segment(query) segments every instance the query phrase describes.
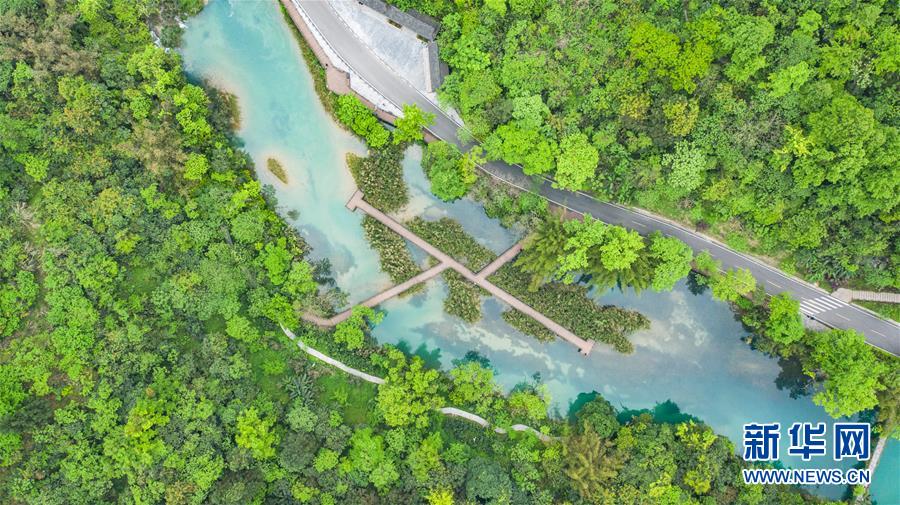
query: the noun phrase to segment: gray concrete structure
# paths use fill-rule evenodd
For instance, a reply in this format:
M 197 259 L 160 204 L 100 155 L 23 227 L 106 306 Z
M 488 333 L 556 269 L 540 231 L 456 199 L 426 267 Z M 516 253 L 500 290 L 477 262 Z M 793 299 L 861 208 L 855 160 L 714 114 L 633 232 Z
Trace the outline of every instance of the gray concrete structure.
M 431 92 L 437 90 L 442 84 L 445 78 L 449 73 L 449 69 L 445 62 L 440 60 L 437 43 L 433 41 L 427 43 L 426 47 L 427 53 L 428 77 L 428 88 Z
M 405 11 L 399 9 L 381 0 L 358 0 L 358 3 L 376 11 L 395 23 L 409 29 L 427 41 L 431 41 L 435 39 L 440 26 L 439 22 L 433 18 L 413 10 Z

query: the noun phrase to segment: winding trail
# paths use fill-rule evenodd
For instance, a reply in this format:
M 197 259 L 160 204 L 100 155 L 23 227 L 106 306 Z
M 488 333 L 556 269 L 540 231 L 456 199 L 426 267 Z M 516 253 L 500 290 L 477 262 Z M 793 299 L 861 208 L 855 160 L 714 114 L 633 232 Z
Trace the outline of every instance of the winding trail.
M 307 345 L 290 330 L 281 325 L 282 330 L 286 336 L 297 344 L 299 348 L 308 354 L 330 365 L 365 381 L 379 385 L 385 384 L 385 380 L 381 378 L 350 367 L 339 361 Z M 453 407 L 445 407 L 438 410 L 445 415 L 459 417 L 477 424 L 485 428 L 491 427 L 491 423 L 479 415 Z M 510 426 L 510 430 L 518 432 L 530 432 L 546 443 L 559 439 L 556 437 L 552 437 L 524 424 L 514 424 Z M 499 434 L 507 434 L 508 430 L 498 427 L 493 427 L 493 431 Z

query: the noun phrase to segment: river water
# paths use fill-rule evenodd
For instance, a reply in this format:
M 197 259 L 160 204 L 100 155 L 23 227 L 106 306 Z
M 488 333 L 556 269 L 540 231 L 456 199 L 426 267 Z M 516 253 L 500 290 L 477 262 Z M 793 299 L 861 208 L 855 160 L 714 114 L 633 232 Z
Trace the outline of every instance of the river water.
M 557 411 L 564 416 L 581 394 L 597 391 L 619 408 L 646 409 L 671 400 L 684 412 L 699 418 L 741 447 L 742 424 L 750 422 L 781 422 L 782 428 L 781 455 L 786 456 L 788 425 L 800 421 L 833 423 L 823 410 L 806 397 L 792 398 L 787 390 L 779 389 L 775 381 L 782 369 L 776 361 L 752 350 L 741 339 L 747 334 L 726 305 L 711 299 L 708 293 L 693 294 L 684 280 L 669 293 L 617 291 L 593 294 L 600 302 L 639 310 L 652 320 L 650 329 L 631 336 L 636 351 L 627 357 L 598 344 L 588 358 L 580 356 L 571 345 L 561 342 L 543 344 L 514 330 L 499 317 L 504 305 L 489 297 L 483 302 L 484 319 L 474 326 L 444 314 L 442 308 L 447 286 L 435 278 L 420 295 L 387 301 L 381 308 L 388 314 L 374 332 L 379 341 L 404 345 L 433 364 L 447 367 L 473 349 L 491 361 L 501 384 L 508 389 L 538 373 L 549 388 Z M 313 258 L 330 258 L 337 285 L 348 293 L 353 304 L 391 285 L 387 276 L 380 271 L 377 256 L 364 240 L 359 215 L 343 207 L 355 187 L 343 160 L 346 152 L 365 153 L 364 145 L 333 123 L 319 102 L 295 41 L 275 2 L 215 0 L 188 23 L 181 54 L 190 75 L 237 95 L 242 117 L 238 135 L 257 167 L 259 180 L 274 187 L 284 217 L 293 210 L 300 214 L 293 222 L 314 249 Z M 467 200 L 447 204 L 432 197 L 420 166 L 421 150 L 412 147 L 404 160 L 405 175 L 411 191 L 411 203 L 400 216 L 453 217 L 483 244 L 500 254 L 521 237 L 485 216 L 479 205 Z M 900 503 L 897 473 L 900 444 L 891 442 L 873 488 L 880 503 Z M 829 456 L 806 463 L 791 457 L 781 458 L 788 467 L 834 467 Z M 289 175 L 285 185 L 264 168 L 269 157 L 279 159 Z M 814 490 L 823 496 L 838 497 L 845 491 L 832 485 Z

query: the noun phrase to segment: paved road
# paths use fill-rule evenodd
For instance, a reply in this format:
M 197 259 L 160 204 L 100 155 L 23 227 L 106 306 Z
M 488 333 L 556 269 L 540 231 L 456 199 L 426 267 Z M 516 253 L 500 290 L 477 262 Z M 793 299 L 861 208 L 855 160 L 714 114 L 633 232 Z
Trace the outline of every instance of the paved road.
M 750 270 L 759 283 L 770 293 L 788 292 L 801 302 L 801 312 L 833 328 L 854 328 L 862 332 L 870 344 L 895 355 L 900 355 L 900 325 L 882 319 L 860 308 L 830 296 L 827 292 L 746 255 L 737 252 L 701 234 L 642 211 L 598 200 L 584 193 L 567 191 L 554 188 L 549 180 L 536 180 L 524 175 L 519 167 L 500 162 L 490 162 L 480 167 L 488 174 L 520 189 L 538 193 L 550 201 L 580 214 L 588 214 L 605 222 L 625 226 L 645 234 L 656 230 L 684 241 L 697 252 L 707 250 L 727 268 L 744 268 Z M 395 74 L 353 34 L 325 0 L 291 0 L 295 5 L 304 12 L 318 32 L 323 35 L 329 45 L 354 72 L 395 105 L 415 103 L 422 109 L 435 115 L 435 123 L 429 130 L 437 137 L 464 147 L 460 141 L 457 132 L 460 126 L 411 85 Z

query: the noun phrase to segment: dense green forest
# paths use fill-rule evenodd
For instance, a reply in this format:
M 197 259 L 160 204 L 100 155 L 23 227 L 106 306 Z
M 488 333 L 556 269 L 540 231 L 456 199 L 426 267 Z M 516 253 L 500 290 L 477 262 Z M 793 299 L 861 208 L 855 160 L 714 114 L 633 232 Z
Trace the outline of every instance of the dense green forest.
M 549 397 L 537 379 L 501 395 L 488 362 L 473 354 L 445 374 L 394 348 L 377 346 L 368 330 L 381 316 L 362 309 L 334 333 L 307 326 L 297 316 L 303 311 L 331 313 L 342 298 L 331 286 L 327 264 L 307 262 L 308 245 L 276 214 L 277 203 L 254 177 L 252 163 L 232 139 L 233 100 L 186 80 L 177 54 L 152 43 L 151 28 L 167 46 L 178 44 L 178 18 L 196 13 L 200 2 L 0 0 L 0 502 L 45 504 L 154 503 L 319 503 L 539 504 L 562 503 L 799 503 L 818 501 L 786 487 L 742 486 L 739 471 L 743 465 L 730 442 L 699 422 L 657 423 L 650 414 L 621 414 L 600 397 L 590 400 L 573 417 L 548 416 Z M 281 333 L 281 325 L 292 328 L 304 341 L 387 380 L 380 387 L 360 382 L 307 357 Z M 468 409 L 501 426 L 525 422 L 555 437 L 546 443 L 527 433 L 504 436 L 434 411 L 445 404 Z M 405 142 L 418 139 L 410 126 L 393 137 Z M 365 130 L 384 145 L 387 137 L 370 125 Z
M 862 1 L 604 1 L 490 0 L 470 2 L 443 0 L 392 0 L 402 8 L 415 8 L 440 18 L 439 48 L 451 71 L 441 88 L 441 96 L 460 111 L 471 134 L 482 141 L 487 157 L 521 165 L 526 173 L 552 175 L 561 188 L 590 191 L 599 197 L 640 206 L 682 220 L 725 239 L 731 246 L 773 258 L 784 270 L 800 272 L 815 281 L 900 289 L 900 141 L 897 110 L 900 36 L 896 2 L 882 0 Z

